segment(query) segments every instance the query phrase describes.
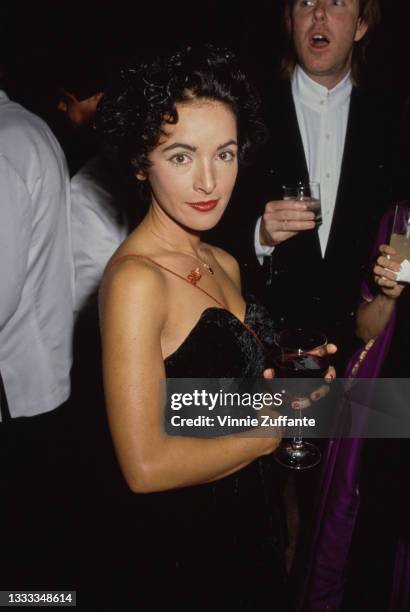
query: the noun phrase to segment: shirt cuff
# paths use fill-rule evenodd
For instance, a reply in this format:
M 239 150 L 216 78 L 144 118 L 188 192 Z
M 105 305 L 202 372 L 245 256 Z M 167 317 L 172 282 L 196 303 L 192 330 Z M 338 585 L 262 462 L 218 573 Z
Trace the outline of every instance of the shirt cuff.
M 260 265 L 264 265 L 263 264 L 264 257 L 271 256 L 274 250 L 274 246 L 265 246 L 260 243 L 260 228 L 262 217 L 259 217 L 256 224 L 255 228 L 254 237 L 254 244 L 256 256 L 258 260 Z

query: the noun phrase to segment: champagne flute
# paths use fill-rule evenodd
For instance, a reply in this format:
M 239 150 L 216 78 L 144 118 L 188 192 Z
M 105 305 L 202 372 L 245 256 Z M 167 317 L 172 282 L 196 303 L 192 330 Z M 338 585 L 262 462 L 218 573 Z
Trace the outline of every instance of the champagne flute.
M 300 379 L 323 378 L 329 366 L 329 360 L 326 348 L 327 338 L 322 332 L 315 330 L 296 328 L 298 329 L 285 330 L 277 335 L 275 342 L 278 347 L 278 352 L 274 360 L 274 364 L 276 376 L 284 378 L 295 378 Z M 275 453 L 275 459 L 283 466 L 298 470 L 308 469 L 318 464 L 321 458 L 320 450 L 314 444 L 304 441 L 301 434 L 301 426 L 299 425 L 292 440 L 285 441 Z M 303 396 L 294 397 L 300 403 L 309 398 L 311 383 L 307 381 L 307 385 L 303 392 Z M 296 410 L 296 418 L 302 419 L 302 408 Z

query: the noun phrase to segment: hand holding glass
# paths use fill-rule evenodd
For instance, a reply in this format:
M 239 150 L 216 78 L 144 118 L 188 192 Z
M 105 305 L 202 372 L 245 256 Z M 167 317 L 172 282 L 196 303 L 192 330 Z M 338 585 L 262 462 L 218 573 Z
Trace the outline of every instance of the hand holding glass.
M 324 334 L 316 330 L 300 329 L 282 331 L 275 340 L 278 347 L 278 353 L 274 364 L 276 376 L 284 378 L 323 378 L 327 371 L 329 366 L 329 357 L 326 346 L 327 340 Z M 317 465 L 320 461 L 322 455 L 316 446 L 303 440 L 301 434 L 301 427 L 298 427 L 296 434 L 293 439 L 281 445 L 275 455 L 275 459 L 283 466 L 298 470 L 306 469 Z M 302 412 L 299 407 L 296 411 L 296 418 L 302 419 Z M 307 398 L 300 397 L 301 403 Z
M 321 196 L 320 193 L 320 183 L 316 182 L 306 182 L 300 181 L 295 185 L 285 185 L 282 187 L 283 191 L 283 200 L 289 200 L 304 201 L 308 211 L 313 212 L 315 216 L 316 227 L 322 224 Z
M 394 248 L 397 254 L 391 258 L 398 263 L 401 263 L 405 259 L 410 260 L 410 202 L 402 202 L 396 206 L 395 214 L 390 242 L 390 246 Z

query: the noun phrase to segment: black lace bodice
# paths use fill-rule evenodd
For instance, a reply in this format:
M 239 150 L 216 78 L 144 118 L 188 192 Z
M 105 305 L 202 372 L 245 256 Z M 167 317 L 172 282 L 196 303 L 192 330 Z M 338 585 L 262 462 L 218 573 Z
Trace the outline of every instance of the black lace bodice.
M 216 307 L 206 308 L 194 327 L 177 350 L 165 360 L 167 378 L 252 378 L 261 376 L 265 367 L 266 354 L 263 345 L 269 346 L 273 341 L 274 325 L 266 310 L 260 304 L 248 303 L 246 308 L 245 325 L 229 311 Z M 257 335 L 258 339 L 249 331 L 246 326 L 252 329 Z

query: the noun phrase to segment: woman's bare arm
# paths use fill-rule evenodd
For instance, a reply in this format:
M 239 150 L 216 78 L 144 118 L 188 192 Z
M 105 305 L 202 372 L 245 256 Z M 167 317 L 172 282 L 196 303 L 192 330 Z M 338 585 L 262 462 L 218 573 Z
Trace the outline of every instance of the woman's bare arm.
M 162 417 L 161 382 L 166 377 L 161 349 L 161 332 L 166 321 L 167 306 L 161 274 L 143 262 L 129 261 L 106 275 L 101 293 L 102 333 L 104 382 L 109 424 L 120 465 L 130 488 L 136 492 L 151 492 L 207 482 L 221 478 L 243 467 L 258 457 L 272 452 L 279 444 L 279 438 L 247 438 L 236 436 L 206 439 L 167 436 L 161 432 Z
M 383 332 L 393 313 L 396 301 L 400 296 L 403 290 L 404 285 L 396 281 L 396 276 L 401 266 L 390 259 L 396 253 L 394 249 L 388 245 L 380 245 L 380 255 L 373 269 L 375 282 L 380 288 L 381 293 L 376 296 L 372 301 L 365 302 L 359 306 L 357 316 L 357 324 L 356 333 L 365 343 Z
M 357 323 L 356 334 L 366 343 L 383 332 L 394 311 L 395 304 L 395 300 L 379 293 L 371 302 L 364 302 L 359 306 L 357 314 Z

